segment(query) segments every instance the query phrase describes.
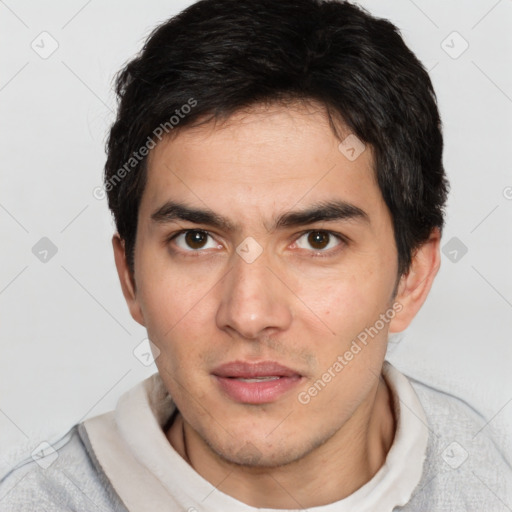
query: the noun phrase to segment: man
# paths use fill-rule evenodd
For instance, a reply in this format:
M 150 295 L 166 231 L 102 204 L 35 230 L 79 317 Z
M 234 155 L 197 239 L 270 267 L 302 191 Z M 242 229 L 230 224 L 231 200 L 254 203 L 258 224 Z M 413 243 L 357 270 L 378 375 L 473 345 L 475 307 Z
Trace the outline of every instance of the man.
M 109 137 L 104 187 L 118 228 L 112 244 L 122 289 L 133 318 L 147 328 L 158 372 L 121 397 L 115 411 L 79 423 L 58 444 L 59 458 L 44 470 L 34 462 L 20 465 L 3 480 L 2 510 L 185 510 L 240 511 L 265 510 L 380 511 L 503 510 L 511 491 L 511 468 L 497 450 L 486 422 L 463 402 L 408 379 L 385 361 L 388 334 L 405 330 L 425 301 L 440 264 L 439 247 L 447 188 L 442 162 L 442 137 L 435 97 L 427 72 L 403 42 L 395 27 L 346 2 L 310 0 L 201 0 L 156 29 L 148 39 L 141 54 L 125 67 L 117 78 L 118 114 Z

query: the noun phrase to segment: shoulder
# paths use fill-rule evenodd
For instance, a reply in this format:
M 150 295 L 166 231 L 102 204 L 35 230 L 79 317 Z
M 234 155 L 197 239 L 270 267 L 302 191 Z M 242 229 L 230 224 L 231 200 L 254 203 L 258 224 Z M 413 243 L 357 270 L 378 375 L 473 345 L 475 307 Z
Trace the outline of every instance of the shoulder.
M 0 509 L 5 512 L 21 512 L 38 510 L 53 511 L 86 510 L 116 511 L 121 512 L 126 510 L 101 471 L 91 458 L 80 434 L 80 425 L 76 424 L 66 434 L 53 444 L 41 443 L 32 455 L 21 461 L 0 479 Z
M 413 379 L 408 378 L 417 394 L 425 412 L 429 431 L 429 441 L 424 466 L 423 477 L 414 494 L 411 503 L 416 503 L 414 510 L 423 510 L 426 505 L 435 511 L 464 510 L 506 510 L 508 505 L 512 503 L 512 471 L 510 455 L 505 453 L 501 447 L 506 444 L 499 440 L 505 433 L 501 434 L 495 431 L 491 421 L 487 420 L 466 402 L 446 392 L 439 390 Z

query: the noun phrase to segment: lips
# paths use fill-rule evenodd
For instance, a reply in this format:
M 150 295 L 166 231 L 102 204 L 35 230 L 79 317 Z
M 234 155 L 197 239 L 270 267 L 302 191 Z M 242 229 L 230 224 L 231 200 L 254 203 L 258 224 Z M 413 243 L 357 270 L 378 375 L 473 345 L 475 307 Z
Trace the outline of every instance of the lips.
M 299 373 L 276 362 L 268 361 L 256 363 L 251 363 L 240 361 L 235 361 L 220 366 L 214 370 L 212 374 L 221 390 L 233 400 L 237 402 L 251 404 L 260 404 L 273 402 L 299 383 L 302 377 Z
M 251 363 L 240 361 L 235 361 L 223 365 L 219 367 L 212 372 L 214 375 L 222 377 L 243 378 L 274 377 L 291 377 L 299 374 L 291 369 L 275 362 L 268 361 L 256 363 Z

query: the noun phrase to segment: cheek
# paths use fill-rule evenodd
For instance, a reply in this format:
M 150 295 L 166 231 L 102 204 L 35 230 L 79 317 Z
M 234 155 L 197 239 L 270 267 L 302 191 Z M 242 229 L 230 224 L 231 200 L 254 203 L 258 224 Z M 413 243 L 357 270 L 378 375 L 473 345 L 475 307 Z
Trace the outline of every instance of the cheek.
M 324 335 L 316 337 L 317 354 L 320 364 L 324 365 L 332 360 L 334 356 L 348 350 L 354 340 L 369 327 L 374 325 L 379 316 L 389 308 L 389 296 L 391 289 L 387 282 L 380 281 L 370 268 L 364 273 L 347 274 L 340 278 L 324 283 L 319 282 L 315 287 L 301 287 L 300 296 L 309 309 L 303 319 L 310 318 L 309 311 L 313 311 L 316 315 L 305 321 L 309 326 L 309 330 L 313 330 L 313 323 L 319 325 Z M 378 352 L 382 343 L 375 343 L 375 348 Z M 378 338 L 385 337 L 384 332 Z
M 189 269 L 185 271 L 179 268 L 171 268 L 170 262 L 163 256 L 142 259 L 139 272 L 141 286 L 137 289 L 137 297 L 149 330 L 151 328 L 160 332 L 160 334 L 165 333 L 190 315 L 196 316 L 203 312 L 203 308 L 196 307 L 213 283 L 211 274 L 205 273 L 195 275 Z
M 313 286 L 309 284 L 306 286 L 302 285 L 298 294 L 306 306 L 310 307 L 335 333 L 340 334 L 363 321 L 372 314 L 377 304 L 377 293 L 372 287 L 369 279 L 361 279 L 357 273 L 340 275 L 328 279 L 316 281 Z
M 196 275 L 176 269 L 171 269 L 169 264 L 159 264 L 146 258 L 140 269 L 140 280 L 142 284 L 137 292 L 139 303 L 145 319 L 148 337 L 160 350 L 159 362 L 172 372 L 179 372 L 179 368 L 190 363 L 198 364 L 204 352 L 200 350 L 205 338 L 204 333 L 206 328 L 211 334 L 213 313 L 207 292 L 213 293 L 212 288 L 214 281 L 211 273 L 203 275 Z

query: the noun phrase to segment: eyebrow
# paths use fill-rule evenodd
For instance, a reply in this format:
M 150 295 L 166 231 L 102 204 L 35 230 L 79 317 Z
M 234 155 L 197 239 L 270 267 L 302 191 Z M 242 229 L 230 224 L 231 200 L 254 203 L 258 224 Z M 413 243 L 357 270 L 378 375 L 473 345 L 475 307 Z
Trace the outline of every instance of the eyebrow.
M 278 217 L 268 231 L 274 231 L 279 229 L 302 226 L 322 221 L 336 221 L 357 220 L 370 224 L 369 214 L 357 206 L 341 200 L 331 200 L 318 202 L 304 209 L 284 213 Z M 167 201 L 151 214 L 152 221 L 161 224 L 171 223 L 180 220 L 186 221 L 196 224 L 207 225 L 228 232 L 240 231 L 240 225 L 208 209 L 202 209 L 189 206 L 181 202 Z

